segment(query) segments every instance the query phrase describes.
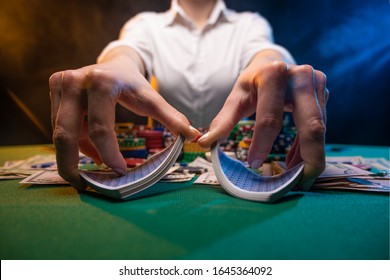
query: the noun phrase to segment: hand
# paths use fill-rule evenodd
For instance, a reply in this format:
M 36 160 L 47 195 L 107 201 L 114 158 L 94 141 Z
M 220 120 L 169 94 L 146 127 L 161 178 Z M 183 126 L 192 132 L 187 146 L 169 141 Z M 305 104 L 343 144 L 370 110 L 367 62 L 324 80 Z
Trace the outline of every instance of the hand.
M 269 59 L 274 53 L 259 53 L 239 77 L 223 107 L 211 124 L 209 132 L 199 139 L 198 143 L 205 148 L 210 146 L 219 139 L 226 138 L 239 120 L 256 112 L 256 119 L 252 142 L 248 152 L 248 162 L 252 168 L 259 168 L 270 152 L 274 141 L 283 126 L 283 111 L 291 111 L 299 134 L 296 139 L 286 161 L 288 167 L 292 167 L 303 160 L 305 164 L 304 171 L 299 184 L 304 189 L 308 189 L 312 184 L 315 178 L 321 174 L 325 167 L 325 158 L 324 145 L 326 126 L 326 105 L 329 95 L 326 85 L 326 75 L 308 65 L 287 65 L 284 61 Z
M 152 88 L 142 74 L 143 66 L 137 54 L 130 47 L 113 55 L 104 63 L 87 66 L 76 70 L 69 70 L 55 73 L 50 77 L 49 82 L 51 101 L 51 115 L 53 131 L 53 139 L 56 149 L 58 171 L 61 176 L 79 190 L 84 190 L 85 187 L 78 173 L 79 150 L 92 158 L 99 164 L 104 163 L 122 176 L 126 169 L 126 164 L 119 150 L 117 139 L 114 129 L 115 125 L 115 109 L 117 102 L 137 114 L 144 116 L 150 116 L 163 124 L 175 134 L 182 134 L 186 139 L 191 140 L 197 138 L 200 134 L 197 130 L 191 127 L 186 117 L 171 106 Z

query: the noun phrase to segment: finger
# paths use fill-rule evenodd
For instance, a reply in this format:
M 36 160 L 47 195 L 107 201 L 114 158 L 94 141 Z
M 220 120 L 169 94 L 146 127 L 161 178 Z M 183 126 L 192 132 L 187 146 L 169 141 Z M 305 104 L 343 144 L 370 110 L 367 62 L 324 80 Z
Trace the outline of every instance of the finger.
M 291 69 L 290 73 L 292 78 L 292 91 L 293 115 L 295 123 L 299 132 L 299 145 L 301 158 L 304 160 L 305 164 L 303 175 L 301 181 L 302 188 L 306 189 L 310 187 L 316 177 L 321 174 L 325 166 L 325 154 L 324 150 L 325 130 L 325 123 L 315 84 L 314 72 L 311 66 L 298 66 Z
M 85 81 L 87 89 L 88 109 L 88 134 L 102 161 L 115 172 L 120 175 L 124 175 L 126 170 L 126 163 L 119 150 L 119 147 L 115 131 L 115 109 L 118 96 L 118 89 L 117 82 L 111 78 L 106 76 L 101 70 L 92 70 L 85 73 Z
M 158 106 L 156 103 L 156 108 L 150 115 L 169 129 L 172 133 L 176 135 L 180 134 L 184 136 L 187 141 L 195 141 L 202 135 L 199 131 L 193 127 L 185 116 L 170 105 L 163 99 L 161 99 Z
M 121 94 L 119 100 L 120 104 L 129 110 L 139 115 L 148 116 L 160 122 L 175 135 L 182 134 L 187 141 L 194 141 L 200 137 L 200 132 L 190 125 L 190 123 L 186 117 L 169 104 L 166 101 L 159 93 L 154 90 L 146 80 L 142 82 L 141 78 L 137 81 L 140 82 L 138 93 L 130 92 L 126 91 Z
M 327 104 L 329 99 L 330 93 L 328 89 L 329 88 L 325 88 L 325 106 Z
M 248 152 L 248 162 L 252 168 L 259 168 L 270 152 L 273 144 L 283 125 L 283 114 L 285 95 L 288 79 L 286 63 L 280 62 L 271 64 L 265 73 L 263 79 L 258 86 L 258 96 L 256 112 L 256 119 L 252 141 L 251 145 Z
M 315 82 L 314 80 L 319 105 L 321 109 L 322 116 L 326 124 L 326 104 L 329 97 L 329 92 L 326 86 L 326 75 L 322 72 L 314 69 L 314 74 Z M 299 139 L 299 135 L 297 135 L 295 140 L 290 150 L 287 155 L 286 160 L 286 164 L 288 168 L 290 168 L 296 165 L 302 161 L 300 152 Z
M 316 70 L 314 70 L 314 82 L 318 100 L 321 110 L 322 115 L 325 122 L 326 124 L 326 110 L 327 96 L 329 93 L 327 89 L 326 88 L 326 76 L 323 72 Z
M 49 88 L 51 103 L 51 121 L 52 129 L 54 130 L 56 118 L 60 104 L 61 93 L 62 89 L 62 83 L 64 72 L 57 72 L 52 75 L 49 79 Z
M 53 139 L 56 149 L 56 155 L 59 175 L 72 184 L 77 190 L 83 190 L 85 187 L 80 178 L 78 171 L 79 153 L 78 144 L 83 114 L 83 102 L 81 94 L 81 89 L 79 86 L 81 82 L 76 71 L 66 71 L 63 75 L 62 89 L 61 93 L 60 104 L 58 108 L 53 134 Z
M 244 92 L 242 88 L 236 85 L 235 85 L 233 89 L 222 108 L 210 125 L 209 131 L 201 137 L 199 138 L 198 143 L 202 148 L 206 149 L 211 147 L 215 143 L 220 140 L 224 141 L 223 140 L 227 138 L 234 127 L 243 117 L 247 116 L 249 111 L 254 111 L 254 109 L 250 110 L 249 105 L 250 102 L 247 102 L 246 97 L 249 93 Z

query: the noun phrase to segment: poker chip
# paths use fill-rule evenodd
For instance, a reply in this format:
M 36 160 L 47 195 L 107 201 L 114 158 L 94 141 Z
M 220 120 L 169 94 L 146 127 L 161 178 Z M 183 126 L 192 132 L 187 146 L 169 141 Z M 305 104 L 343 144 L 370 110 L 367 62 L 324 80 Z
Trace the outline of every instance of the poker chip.
M 116 123 L 115 126 L 115 131 L 117 135 L 130 135 L 134 127 L 134 123 L 128 122 L 124 122 L 122 123 Z
M 147 158 L 148 154 L 148 150 L 146 149 L 136 149 L 132 150 L 122 150 L 120 151 L 124 158 Z
M 144 158 L 125 158 L 125 160 L 127 167 L 132 168 L 138 166 L 142 164 L 146 161 Z
M 191 174 L 201 174 L 207 172 L 207 168 L 192 166 L 181 166 L 174 171 L 178 173 Z
M 183 148 L 183 152 L 197 152 L 197 153 L 201 152 L 205 152 L 206 150 L 200 147 L 198 143 L 194 142 L 186 142 L 185 144 L 184 142 Z
M 147 149 L 151 149 L 160 148 L 164 147 L 163 132 L 162 130 L 146 130 L 142 131 L 139 131 L 136 133 L 138 137 L 141 137 L 145 139 Z
M 194 161 L 197 157 L 201 157 L 205 158 L 205 153 L 203 152 L 193 152 L 187 153 L 189 152 L 183 152 L 182 155 L 182 161 L 185 162 L 190 162 Z
M 145 138 L 140 138 L 129 137 L 125 138 L 118 138 L 118 144 L 120 148 L 120 149 L 129 148 L 141 148 L 145 147 Z
M 145 130 L 143 131 L 139 131 L 136 133 L 138 137 L 142 137 L 147 139 L 156 138 L 162 138 L 162 136 L 163 132 L 160 130 Z
M 117 135 L 119 148 L 124 157 L 133 158 L 139 158 L 144 159 L 159 152 L 173 143 L 177 137 L 158 122 L 153 122 L 153 126 L 143 125 L 135 125 L 132 123 L 118 123 L 115 127 Z M 226 141 L 220 144 L 220 149 L 233 155 L 241 161 L 247 161 L 249 148 L 252 141 L 255 123 L 255 120 L 244 119 L 237 123 L 230 133 Z M 274 141 L 269 157 L 284 158 L 292 146 L 297 133 L 291 113 L 285 113 L 283 119 L 283 128 Z M 194 142 L 186 142 L 183 146 L 181 160 L 186 163 L 193 161 L 198 157 L 206 158 L 206 153 L 210 150 L 205 150 L 200 147 L 198 143 Z M 196 128 L 203 134 L 207 133 L 208 128 Z
M 149 154 L 149 155 L 153 155 L 158 153 L 164 150 L 164 148 L 153 148 L 148 150 Z

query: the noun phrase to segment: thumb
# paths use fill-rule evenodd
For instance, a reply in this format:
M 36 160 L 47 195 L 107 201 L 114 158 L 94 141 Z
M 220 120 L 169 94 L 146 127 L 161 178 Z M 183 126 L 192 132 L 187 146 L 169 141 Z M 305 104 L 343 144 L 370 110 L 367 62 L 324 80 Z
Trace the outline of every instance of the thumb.
M 229 95 L 222 108 L 212 122 L 210 126 L 209 131 L 200 138 L 199 137 L 198 143 L 202 149 L 206 149 L 210 148 L 217 140 L 227 139 L 236 124 L 245 116 L 250 115 L 251 107 L 247 102 L 249 99 L 241 97 L 246 95 L 240 85 L 236 83 L 232 91 Z
M 197 129 L 193 127 L 185 116 L 174 108 L 170 106 L 166 106 L 164 110 L 159 111 L 159 113 L 154 115 L 154 118 L 161 123 L 170 131 L 175 135 L 182 134 L 187 141 L 195 141 L 202 135 Z
M 227 138 L 234 127 L 236 123 L 233 119 L 231 119 L 224 117 L 224 115 L 222 111 L 217 116 L 211 123 L 209 131 L 201 137 L 199 138 L 198 143 L 201 148 L 206 149 L 210 148 L 213 144 L 219 140 Z
M 143 112 L 139 112 L 151 117 L 159 122 L 175 135 L 181 134 L 185 137 L 186 141 L 193 141 L 199 138 L 201 134 L 198 130 L 191 126 L 189 120 L 180 112 L 168 103 L 166 101 L 163 97 L 150 87 L 144 93 L 144 100 L 147 100 L 149 102 L 144 102 Z

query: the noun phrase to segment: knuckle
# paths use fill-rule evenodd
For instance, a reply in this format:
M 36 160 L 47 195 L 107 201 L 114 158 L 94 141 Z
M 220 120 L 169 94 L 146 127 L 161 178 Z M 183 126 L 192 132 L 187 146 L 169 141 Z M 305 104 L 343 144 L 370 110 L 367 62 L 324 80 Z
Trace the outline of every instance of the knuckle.
M 316 140 L 320 141 L 324 141 L 325 139 L 326 127 L 323 121 L 318 119 L 313 119 L 309 124 L 309 125 L 307 129 L 308 130 L 308 134 Z
M 280 75 L 287 75 L 288 68 L 286 63 L 282 61 L 274 61 L 273 63 L 269 65 L 269 70 Z
M 53 141 L 56 147 L 62 146 L 68 144 L 72 141 L 72 137 L 70 135 L 62 126 L 58 125 L 57 125 L 54 130 L 53 133 Z
M 269 63 L 263 67 L 259 67 L 256 72 L 256 78 L 259 79 L 281 79 L 286 78 L 288 74 L 288 70 L 287 65 L 285 62 L 281 61 L 275 61 L 271 63 Z
M 266 132 L 272 133 L 279 132 L 279 131 L 282 127 L 283 123 L 282 119 L 272 115 L 267 115 L 259 118 L 256 122 L 256 130 L 259 130 L 263 132 L 264 133 L 268 133 Z
M 288 67 L 286 63 L 282 61 L 274 61 L 274 62 L 258 65 L 247 70 L 244 70 L 245 75 L 240 75 L 237 80 L 243 89 L 247 90 L 253 90 L 253 86 L 255 86 L 255 90 L 259 86 L 263 85 L 266 81 L 273 80 L 283 80 L 288 78 Z
M 87 85 L 91 88 L 95 90 L 99 90 L 106 91 L 111 89 L 114 85 L 118 83 L 116 78 L 113 76 L 108 74 L 104 71 L 103 70 L 94 68 L 85 73 L 85 77 Z
M 316 77 L 316 82 L 317 86 L 319 86 L 321 88 L 325 88 L 327 82 L 327 78 L 325 74 L 322 72 L 317 70 L 315 71 Z
M 94 123 L 89 124 L 88 131 L 89 136 L 92 140 L 93 141 L 99 140 L 106 137 L 110 132 L 107 126 L 104 125 L 96 122 L 92 122 Z
M 306 64 L 302 65 L 301 65 L 296 68 L 297 72 L 298 73 L 302 75 L 312 76 L 314 72 L 314 68 L 310 65 Z
M 325 85 L 327 81 L 327 77 L 326 74 L 321 71 L 317 70 L 316 69 L 317 79 L 320 83 L 321 83 Z
M 63 82 L 63 86 L 68 85 L 72 85 L 76 82 L 78 81 L 78 76 L 79 76 L 76 70 L 65 70 L 62 77 L 63 79 L 62 84 Z
M 78 70 L 65 70 L 61 76 L 61 86 L 63 90 L 63 94 L 69 94 L 73 92 L 78 92 L 73 89 L 79 89 L 82 85 L 82 77 L 79 72 Z
M 53 74 L 52 74 L 49 79 L 49 87 L 51 91 L 55 91 L 56 90 L 61 86 L 62 80 L 62 72 L 57 72 Z
M 293 79 L 293 88 L 297 90 L 302 90 L 313 89 L 314 91 L 314 70 L 312 66 L 308 65 L 302 65 L 294 68 Z

